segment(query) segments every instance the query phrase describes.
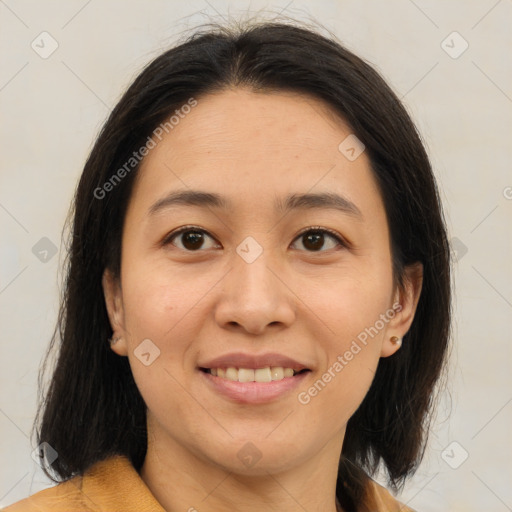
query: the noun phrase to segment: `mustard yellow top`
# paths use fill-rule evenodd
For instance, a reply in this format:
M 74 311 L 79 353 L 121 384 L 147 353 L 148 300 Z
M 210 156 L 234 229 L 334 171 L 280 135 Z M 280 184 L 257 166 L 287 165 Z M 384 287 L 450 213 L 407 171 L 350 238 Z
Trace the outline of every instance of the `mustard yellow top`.
M 166 512 L 145 484 L 127 457 L 118 455 L 96 463 L 82 476 L 76 476 L 65 482 L 60 483 L 53 487 L 40 491 L 29 497 L 15 503 L 1 510 L 8 512 Z M 367 512 L 414 512 L 394 499 L 386 489 L 372 481 L 363 510 Z

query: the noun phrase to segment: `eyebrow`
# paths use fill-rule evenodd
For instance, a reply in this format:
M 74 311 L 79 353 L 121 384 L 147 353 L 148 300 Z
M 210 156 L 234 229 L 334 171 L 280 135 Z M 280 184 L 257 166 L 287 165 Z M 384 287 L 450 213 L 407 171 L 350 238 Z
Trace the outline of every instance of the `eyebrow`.
M 279 213 L 285 213 L 292 210 L 303 209 L 332 209 L 337 210 L 354 217 L 362 219 L 363 215 L 357 206 L 350 200 L 340 195 L 333 193 L 312 193 L 296 194 L 285 196 L 284 201 L 280 198 L 276 198 L 274 205 L 275 210 Z M 153 204 L 148 211 L 148 215 L 153 215 L 161 211 L 176 205 L 195 206 L 203 208 L 212 208 L 228 210 L 233 210 L 233 205 L 232 201 L 225 197 L 215 193 L 204 192 L 197 190 L 186 190 L 182 191 L 175 191 L 170 193 Z

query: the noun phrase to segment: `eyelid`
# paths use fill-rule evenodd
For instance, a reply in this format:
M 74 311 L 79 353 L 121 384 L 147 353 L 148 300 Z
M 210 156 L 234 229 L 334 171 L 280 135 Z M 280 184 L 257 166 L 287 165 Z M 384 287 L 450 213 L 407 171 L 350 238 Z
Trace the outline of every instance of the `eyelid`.
M 308 226 L 302 230 L 294 237 L 293 241 L 294 241 L 304 234 L 313 231 L 320 231 L 328 234 L 337 241 L 340 246 L 349 248 L 351 245 L 344 237 L 334 230 L 320 226 Z M 164 246 L 170 243 L 175 238 L 184 232 L 189 231 L 196 231 L 205 234 L 213 239 L 216 239 L 204 229 L 194 225 L 187 225 L 181 227 L 165 236 L 161 243 Z M 326 251 L 309 251 L 307 252 L 315 253 L 328 252 Z M 201 252 L 200 250 L 198 251 L 187 251 L 190 252 Z
M 309 226 L 298 233 L 294 239 L 296 239 L 305 233 L 312 231 L 320 231 L 328 233 L 332 237 L 337 240 L 340 245 L 344 247 L 350 247 L 350 243 L 341 235 L 337 232 L 328 228 L 320 226 Z M 309 251 L 312 252 L 327 252 L 325 251 Z
M 177 237 L 184 232 L 189 231 L 194 231 L 202 233 L 214 238 L 212 235 L 205 230 L 194 225 L 186 225 L 173 231 L 165 236 L 161 243 L 164 246 L 172 242 L 170 241 Z M 193 250 L 189 252 L 194 252 Z

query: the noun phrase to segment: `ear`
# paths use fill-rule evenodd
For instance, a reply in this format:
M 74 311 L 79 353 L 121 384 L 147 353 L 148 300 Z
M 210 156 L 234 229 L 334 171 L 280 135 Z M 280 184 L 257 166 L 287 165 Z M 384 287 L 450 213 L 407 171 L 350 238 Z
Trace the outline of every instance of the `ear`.
M 112 350 L 119 355 L 126 356 L 128 352 L 127 349 L 126 330 L 124 324 L 124 313 L 121 286 L 119 279 L 115 278 L 109 269 L 105 269 L 102 278 L 102 284 L 107 311 L 114 338 L 116 337 L 120 338 L 116 343 L 111 345 Z
M 404 268 L 403 286 L 397 286 L 394 297 L 393 308 L 395 314 L 389 322 L 387 326 L 385 338 L 382 345 L 381 357 L 387 357 L 393 354 L 400 348 L 400 344 L 391 342 L 391 337 L 395 336 L 401 340 L 409 330 L 414 318 L 422 287 L 423 279 L 423 265 L 418 262 Z

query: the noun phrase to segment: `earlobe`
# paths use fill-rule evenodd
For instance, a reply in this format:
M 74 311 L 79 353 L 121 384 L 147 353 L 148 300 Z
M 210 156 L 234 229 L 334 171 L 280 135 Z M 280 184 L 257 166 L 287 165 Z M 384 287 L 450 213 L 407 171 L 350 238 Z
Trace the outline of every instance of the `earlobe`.
M 402 344 L 402 338 L 396 336 L 392 336 L 387 339 L 383 342 L 381 353 L 381 357 L 388 357 L 392 355 L 399 350 Z
M 123 304 L 120 284 L 118 279 L 115 278 L 109 269 L 105 269 L 102 278 L 102 284 L 106 308 L 113 334 L 111 338 L 107 340 L 112 350 L 119 355 L 127 356 L 127 349 L 125 336 Z
M 423 265 L 418 262 L 406 267 L 404 271 L 403 282 L 402 286 L 397 287 L 395 298 L 395 304 L 399 304 L 399 308 L 394 308 L 396 313 L 393 319 L 389 322 L 387 330 L 388 335 L 383 342 L 381 353 L 381 357 L 387 357 L 393 354 L 400 349 L 402 343 L 402 339 L 409 330 L 412 324 L 421 293 L 423 278 Z
M 108 341 L 109 345 L 110 343 L 110 348 L 117 354 L 121 356 L 126 356 L 127 354 L 127 347 L 126 342 L 121 336 L 117 336 L 114 334 Z

